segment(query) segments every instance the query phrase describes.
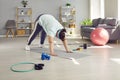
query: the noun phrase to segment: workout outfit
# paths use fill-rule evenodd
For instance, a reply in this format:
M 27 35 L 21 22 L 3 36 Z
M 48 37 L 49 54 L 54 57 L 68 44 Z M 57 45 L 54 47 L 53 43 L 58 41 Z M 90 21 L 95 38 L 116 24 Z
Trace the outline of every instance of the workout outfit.
M 44 41 L 46 37 L 46 33 L 43 28 L 39 23 L 39 18 L 43 15 L 39 15 L 41 16 L 38 16 L 35 22 L 35 26 L 33 31 L 28 40 L 28 45 L 32 44 L 31 43 L 39 33 L 41 30 L 41 39 L 40 44 L 44 44 Z
M 39 16 L 38 16 L 35 23 L 35 27 L 33 31 L 28 40 L 27 46 L 28 45 L 30 45 L 32 41 L 33 41 L 40 31 L 41 31 L 41 39 L 40 44 L 44 44 L 44 42 L 47 34 L 48 35 L 52 37 L 55 37 L 58 30 L 59 32 L 59 30 L 64 28 L 63 27 L 52 15 L 47 14 L 43 14 Z

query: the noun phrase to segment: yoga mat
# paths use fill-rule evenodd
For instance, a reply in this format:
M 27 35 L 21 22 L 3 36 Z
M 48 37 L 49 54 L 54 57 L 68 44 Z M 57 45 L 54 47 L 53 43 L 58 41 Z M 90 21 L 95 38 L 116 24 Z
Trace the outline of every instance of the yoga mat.
M 72 58 L 77 59 L 89 56 L 87 53 L 80 51 L 73 51 L 73 53 L 66 53 L 66 51 L 64 50 L 60 50 L 56 49 L 54 50 L 55 52 L 58 56 L 59 57 L 63 58 L 70 59 Z M 44 48 L 34 47 L 35 48 L 31 48 L 31 52 L 40 53 L 44 52 L 49 54 L 49 49 L 48 48 Z

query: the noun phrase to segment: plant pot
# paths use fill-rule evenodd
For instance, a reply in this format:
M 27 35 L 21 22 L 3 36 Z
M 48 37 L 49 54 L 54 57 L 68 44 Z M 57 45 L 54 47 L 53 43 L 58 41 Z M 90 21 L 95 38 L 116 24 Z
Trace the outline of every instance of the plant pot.
M 22 6 L 25 7 L 26 7 L 26 5 Z

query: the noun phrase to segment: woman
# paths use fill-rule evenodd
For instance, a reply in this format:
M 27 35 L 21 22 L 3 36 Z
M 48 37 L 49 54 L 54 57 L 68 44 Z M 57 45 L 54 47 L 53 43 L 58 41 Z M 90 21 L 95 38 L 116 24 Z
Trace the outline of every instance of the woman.
M 52 56 L 56 56 L 56 53 L 54 51 L 54 37 L 56 37 L 60 39 L 61 40 L 62 40 L 64 46 L 67 53 L 69 53 L 72 51 L 69 51 L 67 46 L 67 42 L 65 38 L 65 34 L 66 30 L 64 28 L 52 15 L 47 14 L 43 14 L 39 16 L 38 15 L 38 19 L 37 17 L 35 24 L 35 27 L 33 31 L 28 40 L 28 42 L 25 48 L 26 50 L 30 50 L 30 45 L 32 41 L 33 41 L 40 31 L 41 31 L 41 39 L 40 44 L 43 45 L 47 34 L 48 38 L 49 45 L 50 53 Z

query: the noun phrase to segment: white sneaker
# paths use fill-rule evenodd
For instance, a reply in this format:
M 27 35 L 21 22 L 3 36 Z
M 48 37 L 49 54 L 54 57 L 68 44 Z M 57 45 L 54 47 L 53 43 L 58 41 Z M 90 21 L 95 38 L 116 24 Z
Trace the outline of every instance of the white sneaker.
M 30 47 L 31 46 L 27 45 L 25 46 L 25 50 L 30 51 Z
M 43 44 L 39 44 L 40 49 L 41 48 L 44 48 L 44 45 Z

